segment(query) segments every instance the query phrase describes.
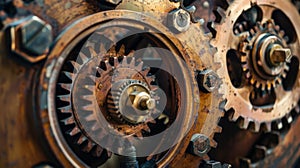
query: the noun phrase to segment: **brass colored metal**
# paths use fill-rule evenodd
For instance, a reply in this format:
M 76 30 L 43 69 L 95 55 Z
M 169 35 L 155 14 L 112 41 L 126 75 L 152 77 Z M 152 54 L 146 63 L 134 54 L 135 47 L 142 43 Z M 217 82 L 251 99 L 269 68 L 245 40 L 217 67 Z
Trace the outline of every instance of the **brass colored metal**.
M 272 46 L 272 48 L 270 52 L 270 59 L 273 65 L 275 66 L 281 63 L 288 62 L 289 62 L 292 56 L 291 50 L 288 48 L 283 48 L 283 47 L 279 45 L 276 45 Z

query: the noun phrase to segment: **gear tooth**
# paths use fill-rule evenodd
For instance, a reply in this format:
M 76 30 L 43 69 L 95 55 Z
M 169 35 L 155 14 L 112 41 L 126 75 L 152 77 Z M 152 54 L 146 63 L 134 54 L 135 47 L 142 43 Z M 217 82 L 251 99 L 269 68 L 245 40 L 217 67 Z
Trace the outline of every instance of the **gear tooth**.
M 65 95 L 60 95 L 56 96 L 62 101 L 69 102 L 71 102 L 71 99 L 69 94 Z
M 95 51 L 93 47 L 89 46 L 88 49 L 90 53 L 91 58 L 92 57 L 96 57 L 98 55 L 96 51 Z
M 127 58 L 127 56 L 124 56 L 121 64 L 122 67 L 128 67 Z
M 128 53 L 130 54 L 127 54 L 127 57 L 134 57 L 134 51 L 133 50 Z M 127 62 L 126 61 L 126 63 L 127 63 Z
M 282 121 L 278 121 L 280 120 L 276 121 L 276 126 L 278 130 L 281 130 L 283 127 Z
M 248 70 L 247 62 L 248 58 L 247 60 L 247 56 L 242 55 L 241 57 L 241 61 L 244 65 L 242 66 L 245 66 Z
M 72 84 L 60 83 L 58 83 L 59 86 L 64 89 L 70 92 L 71 92 L 71 88 Z
M 71 116 L 67 118 L 60 121 L 64 123 L 64 125 L 70 125 L 75 123 L 73 116 Z
M 72 64 L 73 68 L 77 71 L 75 72 L 79 72 L 79 70 L 81 67 L 81 65 L 74 61 L 68 61 Z
M 85 95 L 81 96 L 82 98 L 82 99 L 92 102 L 96 101 L 94 100 L 96 99 L 94 95 Z
M 125 54 L 126 48 L 124 44 L 122 44 L 118 52 L 118 55 L 124 56 Z
M 91 152 L 92 149 L 95 145 L 96 144 L 91 141 L 88 141 L 88 142 L 85 147 L 83 147 L 82 151 L 83 149 L 83 151 L 88 153 Z
M 212 148 L 216 148 L 217 147 L 217 143 L 214 139 L 210 139 L 210 145 Z
M 94 111 L 95 108 L 94 107 L 92 104 L 88 104 L 90 105 L 82 106 L 82 110 L 89 111 Z
M 130 68 L 135 69 L 135 57 L 132 57 L 132 61 L 131 59 L 129 66 Z
M 149 133 L 151 132 L 151 129 L 146 125 L 147 126 L 143 127 L 143 130 Z
M 76 143 L 79 145 L 83 144 L 84 142 L 88 140 L 87 137 L 82 134 L 79 138 Z
M 243 122 L 241 123 L 240 128 L 247 129 L 249 125 L 250 120 L 248 118 L 244 118 Z
M 95 86 L 93 85 L 84 85 L 84 88 L 90 91 L 90 92 L 94 92 L 95 90 Z
M 284 38 L 285 34 L 286 33 L 282 30 L 280 30 L 278 34 L 280 38 Z
M 139 72 L 141 72 L 143 68 L 144 62 L 142 61 L 137 65 L 136 70 Z
M 210 44 L 213 46 L 215 46 L 212 48 L 216 48 L 214 47 L 217 46 L 217 40 L 214 38 L 210 40 Z
M 251 29 L 250 32 L 250 36 L 252 37 L 256 35 L 254 34 L 256 34 L 254 29 Z
M 267 83 L 266 89 L 269 91 L 271 91 L 272 87 L 272 84 L 271 83 Z
M 266 85 L 264 84 L 261 85 L 261 90 L 264 91 L 266 90 Z
M 258 90 L 259 89 L 261 85 L 261 83 L 257 82 L 256 81 L 255 86 Z
M 256 81 L 254 80 L 256 79 L 252 78 L 250 80 L 250 84 L 253 85 L 254 85 Z
M 218 125 L 218 127 L 217 125 L 215 129 L 214 127 L 214 132 L 217 133 L 221 133 L 222 131 L 222 127 Z
M 234 112 L 232 116 L 232 118 L 230 118 L 231 121 L 236 122 L 240 116 L 239 114 L 240 113 Z
M 279 84 L 278 85 L 282 83 L 282 79 L 281 78 L 277 78 L 275 81 L 275 84 Z
M 109 53 L 110 56 L 113 57 L 117 56 L 116 45 L 112 45 L 110 49 L 109 47 L 109 50 L 106 52 Z
M 95 84 L 97 77 L 93 75 L 88 75 L 88 76 Z
M 101 157 L 101 156 L 104 151 L 104 150 L 101 146 L 97 145 L 95 148 L 94 150 L 93 148 L 92 155 L 95 157 Z
M 73 81 L 74 77 L 75 79 L 75 74 L 71 73 L 72 72 L 63 71 L 62 73 L 71 80 Z
M 96 117 L 92 114 L 88 115 L 86 118 L 85 116 L 85 121 L 91 122 L 89 121 L 95 121 L 96 119 Z
M 261 123 L 259 122 L 254 122 L 254 130 L 255 132 L 259 132 L 260 131 Z
M 217 14 L 218 12 L 219 17 L 218 15 L 219 19 L 218 17 L 218 23 L 223 23 L 225 19 L 226 15 L 226 11 L 220 7 L 217 7 L 216 12 Z
M 114 64 L 113 62 L 114 67 L 117 67 L 119 64 L 118 58 L 117 57 L 113 57 L 113 60 Z
M 80 52 L 79 54 L 79 58 L 82 60 L 83 64 L 87 62 L 89 59 L 84 53 Z
M 96 121 L 93 126 L 91 128 L 92 131 L 96 131 L 100 129 L 101 128 L 99 124 L 98 125 Z
M 106 60 L 104 61 L 106 68 L 107 71 L 111 71 L 112 70 L 112 66 L 110 64 L 108 60 Z
M 266 132 L 271 132 L 272 131 L 271 124 L 273 123 L 269 122 L 267 122 L 265 123 L 265 127 L 266 131 L 265 129 Z
M 75 127 L 69 131 L 67 131 L 67 134 L 71 136 L 75 136 L 77 134 L 81 132 L 79 128 L 77 127 Z
M 66 106 L 58 108 L 61 112 L 62 113 L 72 113 L 72 109 L 71 105 L 67 105 L 69 106 Z
M 286 119 L 289 125 L 290 124 L 291 124 L 293 120 L 292 116 L 289 114 L 287 116 L 286 114 Z

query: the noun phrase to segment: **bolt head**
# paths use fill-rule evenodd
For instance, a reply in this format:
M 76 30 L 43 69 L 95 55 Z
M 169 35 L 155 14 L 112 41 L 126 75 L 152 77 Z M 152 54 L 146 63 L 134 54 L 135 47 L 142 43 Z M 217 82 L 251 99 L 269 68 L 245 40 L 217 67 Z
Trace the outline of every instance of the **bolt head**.
M 43 21 L 37 17 L 34 16 L 27 22 L 21 27 L 21 47 L 34 55 L 41 55 L 47 52 L 52 42 L 52 29 L 49 24 L 47 24 Z
M 45 58 L 47 53 L 48 53 L 50 45 L 52 44 L 53 39 L 51 26 L 43 21 L 39 18 L 35 16 L 29 16 L 10 25 L 9 28 L 11 44 L 11 51 L 19 56 L 32 63 L 38 62 L 39 61 Z
M 168 26 L 173 30 L 177 32 L 182 32 L 187 31 L 190 25 L 190 14 L 186 11 L 182 9 L 176 9 L 168 14 L 167 21 Z
M 205 70 L 198 73 L 197 79 L 199 86 L 203 91 L 208 92 L 212 92 L 216 90 L 219 86 L 220 82 L 219 82 L 220 80 L 218 76 L 214 71 L 210 70 Z
M 190 153 L 195 155 L 203 157 L 201 156 L 203 156 L 209 152 L 211 147 L 210 146 L 210 141 L 208 137 L 202 134 L 194 134 L 191 139 L 189 147 L 190 149 L 189 148 Z

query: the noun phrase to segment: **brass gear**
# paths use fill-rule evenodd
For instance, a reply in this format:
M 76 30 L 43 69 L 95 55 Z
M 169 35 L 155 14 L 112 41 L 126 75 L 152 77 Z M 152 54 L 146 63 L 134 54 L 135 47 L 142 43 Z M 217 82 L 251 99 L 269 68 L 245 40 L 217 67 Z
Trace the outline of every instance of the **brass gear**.
M 215 56 L 223 65 L 222 70 L 218 73 L 224 82 L 226 92 L 225 96 L 227 100 L 225 108 L 230 114 L 229 119 L 233 121 L 238 121 L 240 128 L 249 129 L 256 132 L 260 130 L 271 131 L 272 128 L 282 128 L 282 120 L 287 120 L 289 124 L 293 121 L 290 111 L 296 106 L 300 96 L 299 93 L 299 75 L 298 71 L 300 51 L 299 50 L 299 24 L 296 18 L 299 18 L 299 14 L 293 4 L 289 2 L 277 1 L 271 2 L 263 0 L 229 1 L 224 1 L 218 4 L 224 4 L 216 8 L 216 22 L 210 25 L 210 30 L 215 33 L 215 40 L 211 42 L 213 46 L 217 47 L 218 52 Z M 245 57 L 246 53 L 241 51 L 249 50 L 250 52 L 258 48 L 251 48 L 245 49 L 242 44 L 250 44 L 246 41 L 240 41 L 246 39 L 245 37 L 251 35 L 255 35 L 254 29 L 262 32 L 261 28 L 256 29 L 259 22 L 263 23 L 267 23 L 270 18 L 274 20 L 275 25 L 280 26 L 280 29 L 285 31 L 287 45 L 293 55 L 291 63 L 285 62 L 290 67 L 288 73 L 286 66 L 281 78 L 274 83 L 268 84 L 267 80 L 255 83 L 256 79 L 252 78 L 248 84 L 246 78 L 250 77 L 249 73 L 244 76 L 244 71 L 248 72 L 247 68 L 243 69 L 248 63 L 249 57 Z M 278 27 L 271 24 L 267 24 L 267 29 L 274 29 L 278 31 Z M 280 31 L 275 38 L 283 39 L 284 33 Z M 283 24 L 279 18 L 285 18 L 287 21 Z M 271 93 L 260 92 L 263 90 L 271 90 Z M 281 79 L 283 84 L 277 85 Z M 243 60 L 234 62 L 233 60 Z M 288 87 L 287 83 L 292 83 Z M 289 25 L 288 31 L 286 25 Z M 230 73 L 234 72 L 235 76 Z M 252 77 L 258 73 L 254 73 Z

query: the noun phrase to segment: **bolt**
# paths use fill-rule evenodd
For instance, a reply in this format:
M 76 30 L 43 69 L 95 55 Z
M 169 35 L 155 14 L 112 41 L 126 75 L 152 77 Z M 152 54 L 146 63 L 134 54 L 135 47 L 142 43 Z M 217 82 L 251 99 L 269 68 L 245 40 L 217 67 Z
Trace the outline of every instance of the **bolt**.
M 284 48 L 280 45 L 276 44 L 275 43 L 272 47 L 270 54 L 271 62 L 274 65 L 280 65 L 278 64 L 286 62 L 290 60 L 292 56 L 291 50 L 288 48 Z
M 197 76 L 198 85 L 201 90 L 205 92 L 212 92 L 218 88 L 219 84 L 219 78 L 217 74 L 214 71 L 207 69 L 208 70 L 200 71 Z
M 209 138 L 205 135 L 201 134 L 194 134 L 191 139 L 188 148 L 188 152 L 194 155 L 196 155 L 202 157 L 207 154 L 210 150 L 210 142 Z
M 189 28 L 190 24 L 190 14 L 186 11 L 182 9 L 176 9 L 168 14 L 167 21 L 167 25 L 170 26 L 171 30 L 178 32 L 183 32 L 187 30 Z
M 35 16 L 29 16 L 10 25 L 9 27 L 11 42 L 11 51 L 17 54 L 32 63 L 37 62 L 45 58 L 53 39 L 52 38 L 52 30 L 51 26 L 43 21 L 39 18 Z

